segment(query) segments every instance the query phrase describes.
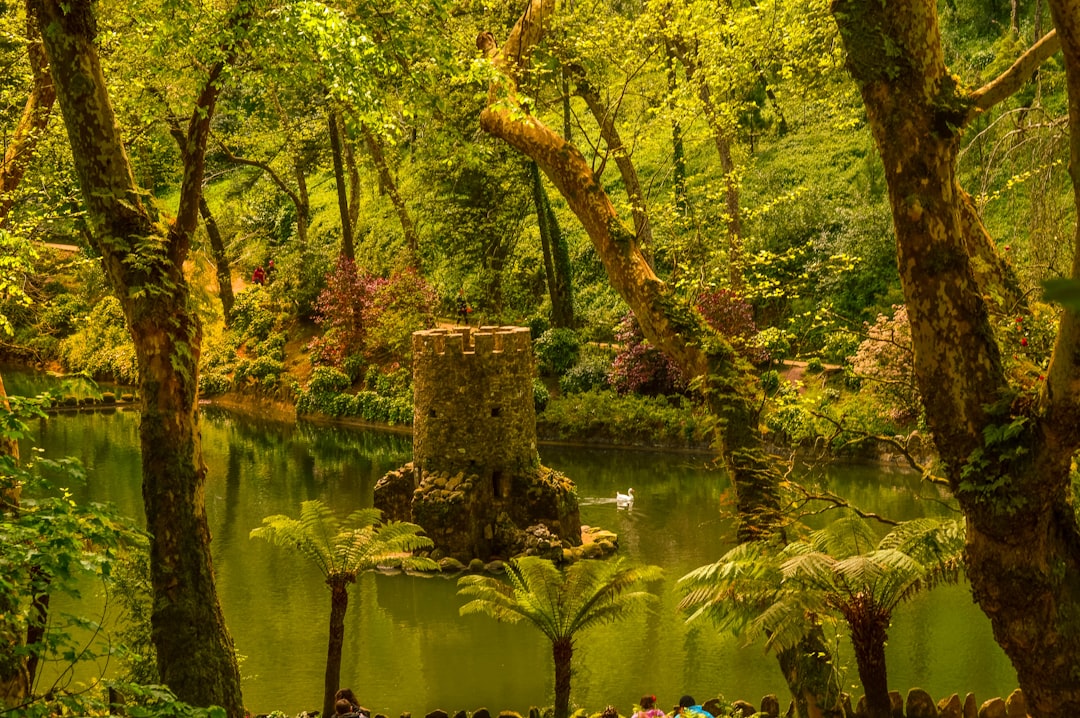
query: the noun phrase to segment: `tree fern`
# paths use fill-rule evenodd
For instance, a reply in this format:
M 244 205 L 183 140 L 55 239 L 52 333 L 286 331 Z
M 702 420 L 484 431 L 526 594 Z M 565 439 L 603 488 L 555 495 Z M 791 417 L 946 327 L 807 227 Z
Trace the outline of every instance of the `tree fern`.
M 359 573 L 385 564 L 427 570 L 438 569 L 434 561 L 412 555 L 415 550 L 432 546 L 432 540 L 420 534 L 421 529 L 418 525 L 402 522 L 380 523 L 381 511 L 371 508 L 356 510 L 343 521 L 339 520 L 331 509 L 320 500 L 302 502 L 299 519 L 281 515 L 265 517 L 262 525 L 250 531 L 250 537 L 264 539 L 277 546 L 296 551 L 316 565 L 322 573 L 331 592 L 331 605 L 327 662 L 324 689 L 324 714 L 333 715 L 333 697 L 339 686 L 341 655 L 344 632 L 344 620 L 348 604 L 347 585 L 354 583 Z
M 657 566 L 629 566 L 621 559 L 615 561 L 581 560 L 561 572 L 551 561 L 534 557 L 522 557 L 508 562 L 505 582 L 489 576 L 469 575 L 459 579 L 459 595 L 470 599 L 459 609 L 462 615 L 477 613 L 488 615 L 500 621 L 513 623 L 525 619 L 540 630 L 552 643 L 555 668 L 555 718 L 565 718 L 569 712 L 570 670 L 574 638 L 583 631 L 596 625 L 620 620 L 652 605 L 657 601 L 656 595 L 637 588 L 642 584 L 660 579 L 663 571 Z
M 855 516 L 846 516 L 784 547 L 764 542 L 743 544 L 731 550 L 716 563 L 698 568 L 679 580 L 684 595 L 679 608 L 689 613 L 687 622 L 707 616 L 720 628 L 742 634 L 749 641 L 763 640 L 767 649 L 777 653 L 797 647 L 823 619 L 844 620 L 850 628 L 860 674 L 867 692 L 884 684 L 884 643 L 891 616 L 898 604 L 918 592 L 942 582 L 958 580 L 964 541 L 962 526 L 956 521 L 921 519 L 901 524 L 880 541 L 866 522 Z

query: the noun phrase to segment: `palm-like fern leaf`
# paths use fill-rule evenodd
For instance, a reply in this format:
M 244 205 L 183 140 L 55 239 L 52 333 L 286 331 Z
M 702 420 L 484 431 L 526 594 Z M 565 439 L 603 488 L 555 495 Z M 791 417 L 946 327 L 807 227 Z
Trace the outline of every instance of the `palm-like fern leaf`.
M 466 576 L 459 580 L 459 594 L 473 599 L 460 608 L 461 614 L 484 613 L 507 623 L 527 619 L 552 641 L 572 637 L 577 633 L 600 623 L 617 620 L 655 601 L 656 597 L 649 592 L 629 590 L 638 584 L 660 578 L 662 571 L 657 567 L 628 567 L 622 560 L 612 561 L 581 560 L 562 572 L 550 561 L 534 557 L 522 557 L 508 562 L 506 583 L 487 576 Z
M 302 502 L 299 520 L 281 514 L 263 518 L 263 525 L 252 530 L 250 534 L 251 538 L 263 538 L 275 545 L 297 550 L 315 564 L 326 578 L 337 577 L 355 577 L 359 572 L 387 563 L 427 569 L 434 569 L 436 565 L 432 560 L 412 556 L 411 551 L 432 545 L 431 539 L 421 535 L 419 526 L 403 522 L 380 523 L 381 512 L 373 507 L 352 512 L 342 523 L 325 503 L 316 500 Z

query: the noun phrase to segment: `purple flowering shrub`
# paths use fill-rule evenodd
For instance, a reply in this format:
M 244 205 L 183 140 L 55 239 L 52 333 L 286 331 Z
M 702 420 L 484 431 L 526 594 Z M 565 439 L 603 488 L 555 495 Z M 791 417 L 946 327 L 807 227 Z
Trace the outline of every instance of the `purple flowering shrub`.
M 609 378 L 610 385 L 620 394 L 636 393 L 650 395 L 668 394 L 685 391 L 687 384 L 678 367 L 662 351 L 648 343 L 633 312 L 627 312 L 616 329 L 615 340 L 623 345 L 623 349 L 616 355 Z

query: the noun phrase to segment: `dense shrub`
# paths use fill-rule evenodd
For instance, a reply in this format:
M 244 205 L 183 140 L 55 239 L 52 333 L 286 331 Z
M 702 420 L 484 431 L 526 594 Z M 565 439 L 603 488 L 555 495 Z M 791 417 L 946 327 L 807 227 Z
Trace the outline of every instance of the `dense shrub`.
M 228 375 L 217 371 L 201 372 L 199 379 L 199 393 L 203 396 L 210 396 L 223 394 L 229 391 L 231 387 L 231 381 Z
M 677 448 L 699 448 L 708 444 L 707 435 L 708 417 L 687 401 L 672 401 L 665 396 L 653 397 L 594 390 L 584 393 L 565 395 L 549 403 L 543 414 L 538 415 L 538 433 L 545 438 L 561 440 L 592 441 L 614 444 Z
M 608 389 L 609 385 L 608 375 L 610 371 L 611 360 L 600 356 L 594 355 L 584 357 L 561 377 L 559 383 L 560 391 L 565 394 L 586 392 L 595 389 Z
M 622 344 L 623 348 L 615 358 L 610 375 L 610 384 L 619 394 L 638 393 L 647 395 L 670 394 L 685 390 L 686 382 L 679 369 L 663 352 L 653 346 L 646 340 L 634 315 L 630 312 L 624 316 L 616 332 L 615 339 Z
M 134 345 L 129 334 L 119 300 L 111 295 L 106 295 L 98 304 L 91 313 L 80 321 L 77 331 L 61 341 L 58 347 L 58 355 L 64 369 L 69 372 L 85 372 L 98 379 L 112 380 L 122 384 L 135 384 L 139 379 Z
M 546 386 L 538 379 L 534 378 L 533 383 L 534 410 L 538 413 L 545 411 L 550 401 L 550 393 Z
M 335 368 L 326 366 L 318 366 L 313 369 L 306 391 L 316 393 L 341 393 L 350 387 L 352 382 L 347 374 Z
M 537 356 L 539 373 L 546 376 L 558 376 L 563 374 L 571 368 L 579 359 L 581 350 L 581 341 L 577 334 L 571 329 L 565 328 L 553 328 L 544 332 L 534 344 L 534 350 Z
M 527 325 L 530 330 L 530 336 L 535 341 L 547 331 L 550 327 L 550 322 L 546 316 L 533 316 L 527 320 Z
M 86 302 L 76 295 L 69 293 L 61 293 L 51 299 L 45 306 L 39 316 L 37 331 L 46 334 L 61 338 L 69 335 L 76 330 L 79 319 L 89 311 Z

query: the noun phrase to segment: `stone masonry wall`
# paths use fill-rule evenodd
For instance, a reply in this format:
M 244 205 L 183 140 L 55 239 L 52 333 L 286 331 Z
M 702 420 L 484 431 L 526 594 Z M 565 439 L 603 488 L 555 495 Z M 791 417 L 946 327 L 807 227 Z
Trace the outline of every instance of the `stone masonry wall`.
M 496 497 L 510 491 L 503 478 L 537 466 L 536 423 L 532 386 L 534 361 L 529 330 L 524 327 L 452 327 L 415 332 L 413 336 L 414 378 L 414 464 L 420 472 L 477 473 L 491 481 Z

